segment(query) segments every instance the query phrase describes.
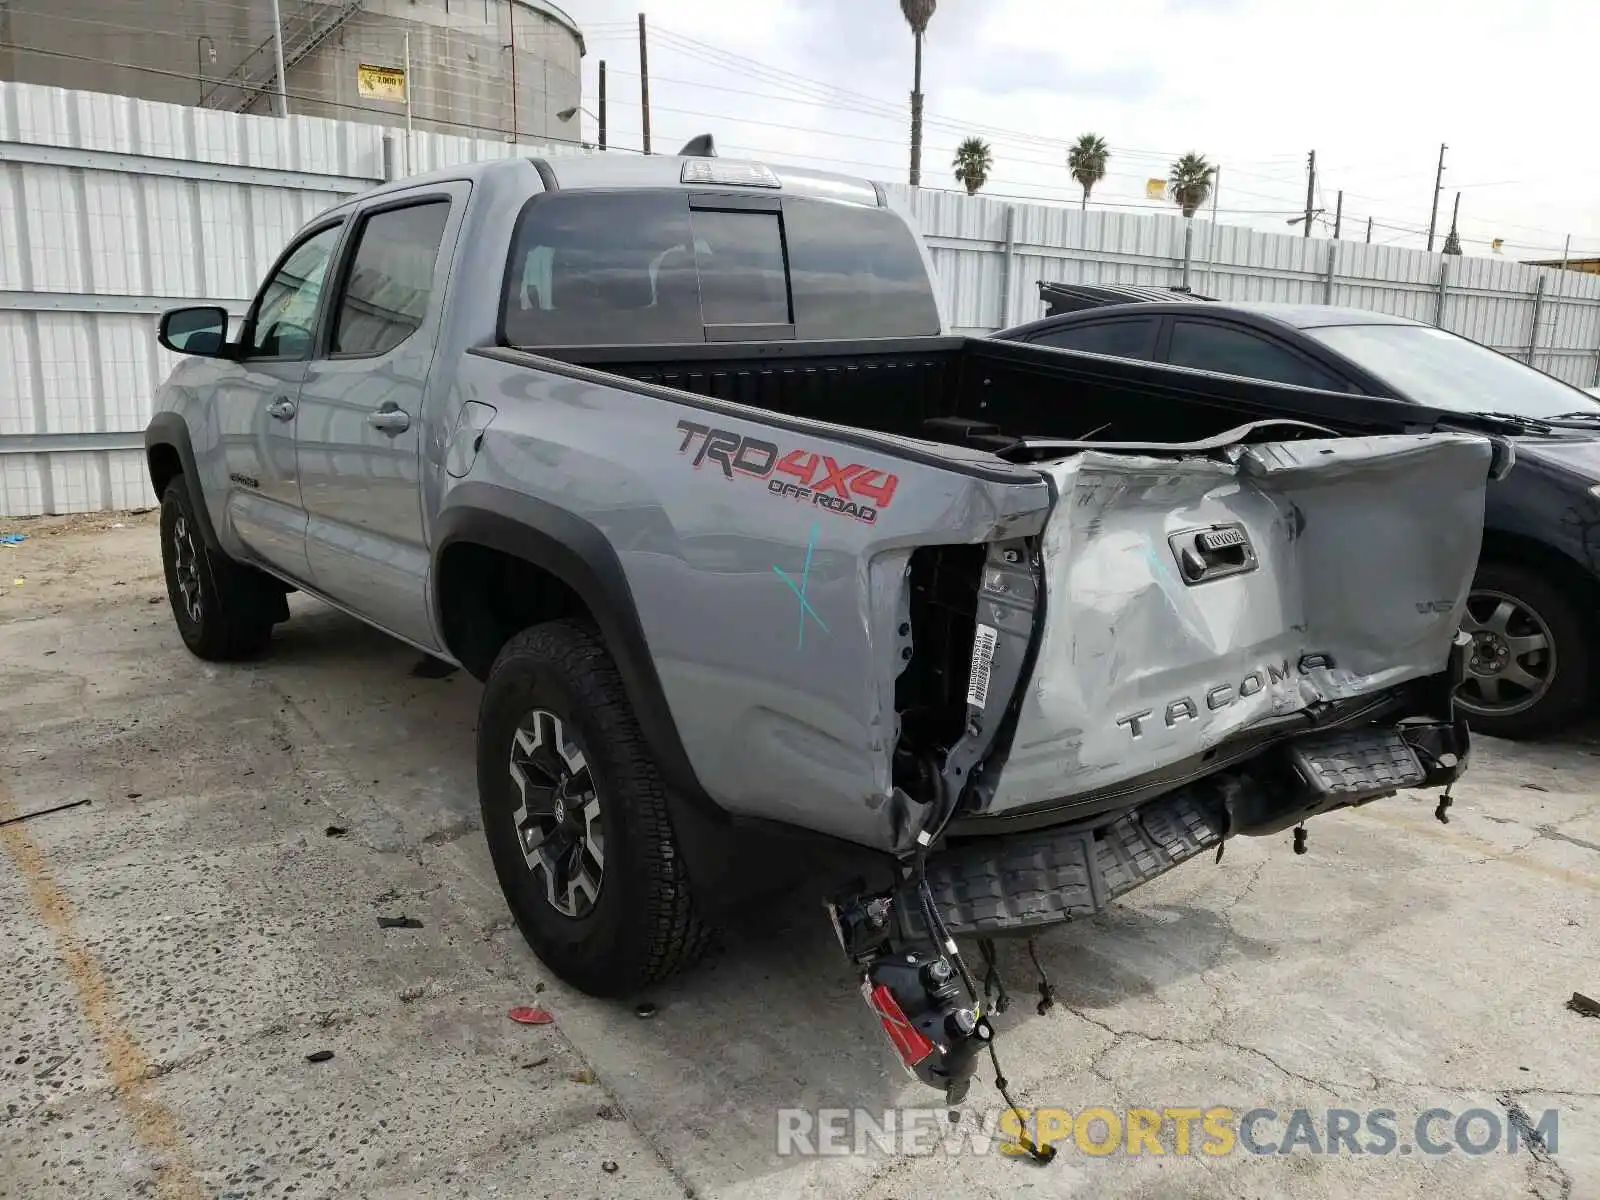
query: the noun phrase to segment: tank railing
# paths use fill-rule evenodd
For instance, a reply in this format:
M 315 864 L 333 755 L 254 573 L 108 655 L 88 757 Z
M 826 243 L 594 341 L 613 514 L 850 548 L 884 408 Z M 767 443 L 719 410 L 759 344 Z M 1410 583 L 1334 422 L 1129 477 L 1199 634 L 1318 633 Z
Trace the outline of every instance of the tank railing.
M 304 0 L 297 9 L 285 15 L 282 26 L 284 68 L 286 72 L 318 47 L 361 9 L 362 0 L 348 0 L 344 3 Z M 276 77 L 274 38 L 269 36 L 252 50 L 229 74 L 217 82 L 202 98 L 201 106 L 232 111 L 245 111 L 271 90 Z

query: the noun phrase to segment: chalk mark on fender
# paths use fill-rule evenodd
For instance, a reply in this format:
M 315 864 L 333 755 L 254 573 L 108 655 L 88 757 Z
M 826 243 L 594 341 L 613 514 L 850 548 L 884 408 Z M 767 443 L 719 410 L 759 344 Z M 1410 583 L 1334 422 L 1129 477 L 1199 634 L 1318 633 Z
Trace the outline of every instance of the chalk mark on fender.
M 829 633 L 828 627 L 810 603 L 808 596 L 809 575 L 817 538 L 820 531 L 819 523 L 813 522 L 806 550 L 801 579 L 798 585 L 792 577 L 775 564 L 772 568 L 778 576 L 794 593 L 798 602 L 798 628 L 796 650 L 802 650 L 807 617 L 815 621 L 824 633 Z

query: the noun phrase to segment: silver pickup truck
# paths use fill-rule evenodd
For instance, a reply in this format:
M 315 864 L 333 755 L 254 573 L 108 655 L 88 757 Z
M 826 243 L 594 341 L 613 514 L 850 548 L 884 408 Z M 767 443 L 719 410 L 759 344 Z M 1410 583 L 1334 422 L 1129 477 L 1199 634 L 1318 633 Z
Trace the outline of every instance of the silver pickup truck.
M 184 644 L 208 661 L 259 654 L 298 589 L 484 680 L 476 746 L 484 828 L 508 903 L 533 949 L 559 975 L 592 994 L 625 995 L 695 959 L 722 909 L 806 873 L 827 903 L 868 998 L 909 1068 L 956 1099 L 991 1028 L 951 936 L 1026 933 L 1085 914 L 1232 835 L 1279 832 L 1329 809 L 1453 781 L 1466 765 L 1467 733 L 1450 700 L 1462 663 L 1457 631 L 1478 551 L 1491 442 L 1419 423 L 1417 406 L 1341 396 L 1338 428 L 1281 417 L 1333 410 L 1324 394 L 1211 374 L 946 334 L 926 248 L 872 183 L 709 156 L 496 161 L 409 179 L 337 204 L 295 235 L 234 332 L 223 308 L 179 308 L 162 316 L 160 342 L 184 356 L 158 394 L 146 439 L 172 611 Z

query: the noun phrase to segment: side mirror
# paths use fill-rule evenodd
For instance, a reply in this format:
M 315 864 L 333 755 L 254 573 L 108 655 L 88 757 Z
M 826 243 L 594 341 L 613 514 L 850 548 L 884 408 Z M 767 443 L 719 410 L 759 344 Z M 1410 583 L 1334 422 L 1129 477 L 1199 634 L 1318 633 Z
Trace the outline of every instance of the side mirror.
M 1489 440 L 1492 448 L 1489 478 L 1497 483 L 1510 474 L 1517 461 L 1515 445 L 1508 439 L 1490 435 Z
M 169 310 L 161 316 L 158 328 L 158 341 L 163 347 L 176 353 L 206 357 L 224 357 L 229 317 L 225 309 L 219 306 L 195 306 Z

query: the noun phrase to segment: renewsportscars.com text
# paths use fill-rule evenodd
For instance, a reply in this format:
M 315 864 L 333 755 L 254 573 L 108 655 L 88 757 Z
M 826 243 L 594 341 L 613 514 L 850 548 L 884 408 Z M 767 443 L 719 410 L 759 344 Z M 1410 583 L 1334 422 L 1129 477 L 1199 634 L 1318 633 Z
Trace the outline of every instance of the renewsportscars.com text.
M 900 1155 L 948 1155 L 1023 1154 L 1018 1136 L 1089 1156 L 1225 1156 L 1243 1153 L 1258 1155 L 1480 1155 L 1529 1151 L 1552 1154 L 1558 1151 L 1559 1109 L 1544 1110 L 1536 1118 L 1520 1109 L 1469 1108 L 1459 1112 L 1436 1107 L 1409 1114 L 1386 1108 L 1326 1110 L 1175 1106 L 1158 1108 L 1023 1108 L 967 1112 L 954 1124 L 945 1109 L 781 1109 L 776 1116 L 776 1149 L 778 1156 L 844 1156 L 877 1152 Z

